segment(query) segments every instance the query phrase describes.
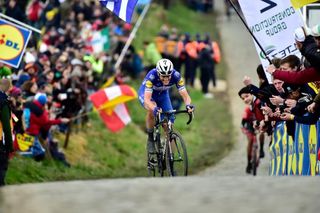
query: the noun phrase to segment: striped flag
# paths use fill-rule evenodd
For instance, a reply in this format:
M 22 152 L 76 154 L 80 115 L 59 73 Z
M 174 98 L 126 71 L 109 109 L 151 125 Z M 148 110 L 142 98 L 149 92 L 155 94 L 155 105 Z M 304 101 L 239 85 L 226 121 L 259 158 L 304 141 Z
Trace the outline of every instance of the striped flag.
M 94 53 L 100 53 L 104 51 L 108 51 L 110 48 L 109 32 L 109 28 L 107 27 L 99 31 L 94 31 L 89 39 L 90 41 L 91 47 L 90 51 Z
M 131 18 L 133 14 L 135 6 L 136 6 L 137 2 L 137 0 L 100 0 L 101 5 L 107 8 L 120 18 L 126 22 L 129 23 L 131 22 Z
M 317 0 L 291 0 L 291 2 L 294 8 L 297 9 L 303 7 L 305 5 L 315 2 L 319 1 Z
M 118 132 L 128 124 L 131 120 L 127 107 L 124 103 L 137 98 L 137 94 L 135 90 L 131 87 L 127 85 L 118 85 L 102 89 L 94 93 L 89 97 L 92 102 L 94 106 L 99 112 L 100 116 L 105 124 L 107 128 L 108 128 L 113 132 Z

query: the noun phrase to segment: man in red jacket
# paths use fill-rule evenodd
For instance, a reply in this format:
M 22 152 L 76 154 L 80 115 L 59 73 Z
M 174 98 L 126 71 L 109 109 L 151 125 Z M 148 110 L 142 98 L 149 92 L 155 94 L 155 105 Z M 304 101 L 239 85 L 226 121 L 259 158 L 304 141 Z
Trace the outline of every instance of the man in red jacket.
M 37 93 L 34 98 L 33 102 L 27 102 L 24 106 L 24 114 L 23 116 L 25 123 L 26 134 L 36 137 L 35 138 L 34 142 L 30 149 L 33 157 L 37 160 L 43 159 L 45 151 L 40 142 L 39 143 L 39 138 L 41 130 L 47 130 L 53 125 L 64 123 L 68 123 L 70 121 L 68 118 L 52 119 L 54 120 L 49 119 L 49 114 L 45 107 L 47 100 L 47 96 L 43 93 Z

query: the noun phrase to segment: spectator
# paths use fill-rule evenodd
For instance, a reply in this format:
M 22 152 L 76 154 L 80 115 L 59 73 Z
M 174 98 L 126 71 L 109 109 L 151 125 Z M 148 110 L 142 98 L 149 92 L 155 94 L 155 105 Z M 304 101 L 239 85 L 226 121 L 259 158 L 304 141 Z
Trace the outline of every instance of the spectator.
M 25 130 L 27 134 L 34 137 L 34 142 L 30 149 L 35 160 L 41 160 L 44 158 L 45 150 L 42 146 L 39 140 L 40 134 L 42 130 L 48 131 L 51 126 L 62 123 L 68 123 L 70 119 L 65 118 L 50 120 L 48 112 L 45 108 L 47 101 L 47 96 L 42 93 L 37 93 L 32 102 L 27 102 L 24 106 L 24 110 Z M 25 112 L 29 111 L 29 113 Z
M 9 0 L 6 6 L 6 8 L 5 15 L 6 15 L 19 21 L 24 22 L 26 18 L 25 15 L 25 14 L 18 4 L 16 0 Z
M 11 121 L 11 108 L 8 99 L 8 92 L 11 86 L 11 83 L 9 79 L 1 79 L 0 82 L 0 115 L 0 141 L 1 139 L 0 148 L 0 186 L 6 185 L 5 184 L 5 180 L 6 172 L 8 168 L 9 160 L 9 155 L 12 151 L 13 153 L 13 148 L 11 126 L 12 122 Z

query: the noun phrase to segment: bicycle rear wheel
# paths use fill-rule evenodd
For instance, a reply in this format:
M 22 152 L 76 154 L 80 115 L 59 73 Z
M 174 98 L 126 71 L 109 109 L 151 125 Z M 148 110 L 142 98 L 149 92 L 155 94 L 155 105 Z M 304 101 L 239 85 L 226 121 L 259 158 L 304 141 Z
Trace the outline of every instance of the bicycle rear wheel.
M 166 162 L 168 174 L 170 176 L 187 176 L 188 174 L 188 159 L 186 146 L 184 141 L 181 135 L 175 132 L 172 132 L 170 136 L 170 140 L 166 145 Z

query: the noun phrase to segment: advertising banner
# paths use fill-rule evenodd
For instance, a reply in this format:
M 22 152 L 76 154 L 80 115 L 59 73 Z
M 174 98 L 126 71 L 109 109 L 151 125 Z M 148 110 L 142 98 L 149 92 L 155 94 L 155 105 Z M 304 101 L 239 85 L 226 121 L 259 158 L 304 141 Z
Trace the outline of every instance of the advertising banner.
M 0 19 L 0 62 L 11 66 L 15 68 L 18 68 L 20 64 L 22 58 L 29 39 L 31 35 L 32 31 L 23 27 L 10 22 L 3 19 Z

